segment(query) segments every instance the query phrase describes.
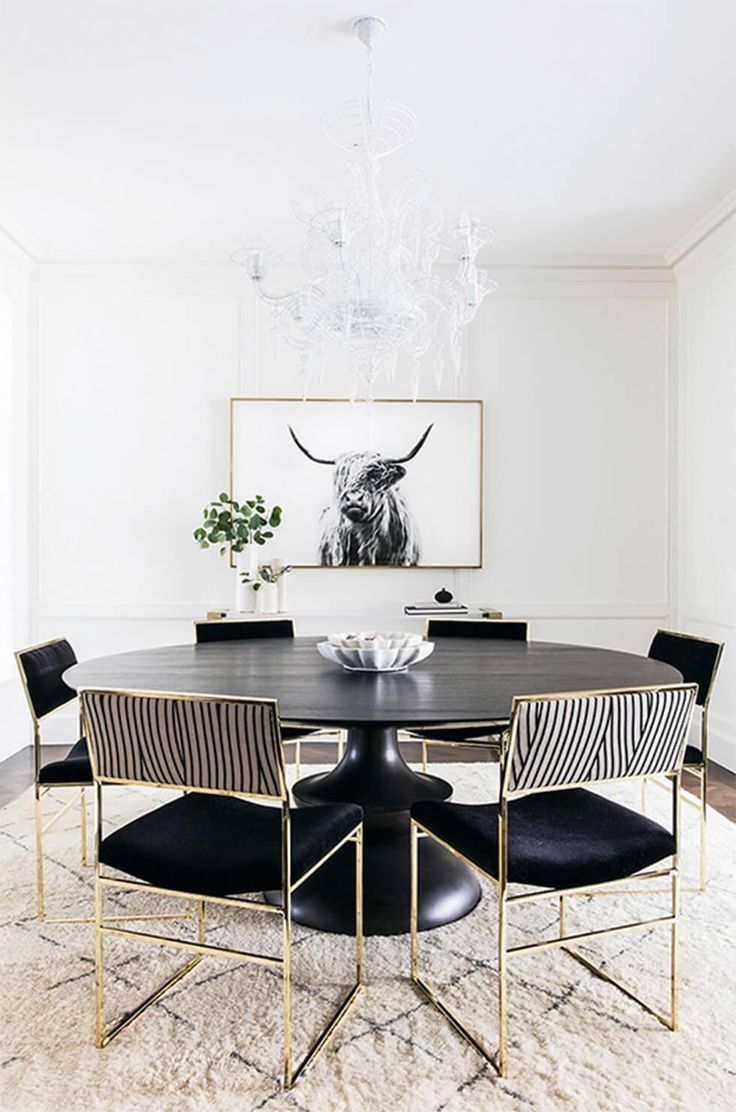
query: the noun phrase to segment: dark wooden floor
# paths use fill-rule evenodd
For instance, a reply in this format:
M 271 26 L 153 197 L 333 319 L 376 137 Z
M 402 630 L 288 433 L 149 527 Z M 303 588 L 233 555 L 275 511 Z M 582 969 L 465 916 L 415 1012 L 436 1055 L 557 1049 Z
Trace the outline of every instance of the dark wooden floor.
M 33 783 L 32 750 L 29 746 L 0 763 L 0 807 L 16 798 Z M 736 822 L 736 775 L 709 761 L 709 784 L 708 791 L 709 803 L 718 811 L 732 821 Z M 430 752 L 431 763 L 487 761 L 488 755 L 472 748 L 450 748 L 434 747 Z M 301 745 L 302 764 L 329 764 L 335 760 L 337 748 L 335 743 L 311 741 Z M 63 758 L 68 751 L 66 746 L 44 746 L 42 750 L 42 763 Z M 402 743 L 402 751 L 407 760 L 417 763 L 420 759 L 420 747 L 418 743 Z M 293 747 L 289 746 L 287 750 L 287 761 L 293 761 Z M 694 790 L 697 795 L 697 784 Z

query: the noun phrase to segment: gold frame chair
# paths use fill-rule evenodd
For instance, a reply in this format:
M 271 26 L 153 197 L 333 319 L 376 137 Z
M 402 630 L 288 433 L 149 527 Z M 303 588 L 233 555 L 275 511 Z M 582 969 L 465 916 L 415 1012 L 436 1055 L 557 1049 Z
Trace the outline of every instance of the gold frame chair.
M 16 650 L 14 654 L 26 701 L 32 718 L 33 732 L 34 825 L 35 829 L 36 873 L 36 916 L 39 922 L 58 923 L 92 922 L 91 918 L 58 917 L 46 919 L 43 856 L 43 837 L 77 802 L 76 797 L 67 801 L 44 826 L 42 798 L 54 791 L 67 789 L 79 791 L 81 854 L 81 864 L 84 868 L 89 864 L 87 848 L 87 813 L 85 788 L 92 786 L 92 780 L 81 783 L 67 782 L 45 785 L 38 783 L 41 767 L 41 724 L 62 708 L 74 701 L 74 695 L 48 712 L 39 716 L 35 710 L 22 660 L 23 656 L 30 652 L 68 641 L 66 637 L 56 637 Z M 80 707 L 79 720 L 79 737 L 84 737 Z
M 682 888 L 687 892 L 702 892 L 706 890 L 707 872 L 707 816 L 708 750 L 708 727 L 709 707 L 725 644 L 715 640 L 677 631 L 658 629 L 657 633 L 676 638 L 710 644 L 716 647 L 716 655 L 712 674 L 705 698 L 700 708 L 700 744 L 702 759 L 700 763 L 683 763 L 683 770 L 695 778 L 699 785 L 698 796 L 694 799 L 690 792 L 683 786 L 682 798 L 685 803 L 699 811 L 700 825 L 699 868 L 699 882 L 697 887 Z M 666 790 L 666 785 L 655 778 L 644 779 L 642 786 L 642 808 L 646 811 L 647 801 L 647 788 L 648 782 Z
M 61 789 L 79 790 L 80 811 L 81 863 L 84 868 L 92 865 L 88 858 L 87 815 L 86 787 L 93 788 L 93 779 L 81 783 L 67 782 L 44 784 L 39 783 L 41 734 L 41 723 L 79 697 L 76 693 L 50 711 L 40 716 L 36 713 L 21 658 L 29 652 L 64 642 L 69 643 L 66 637 L 57 637 L 18 650 L 14 653 L 24 692 L 33 722 L 34 794 L 34 814 L 36 865 L 36 917 L 38 921 L 54 925 L 91 923 L 95 922 L 95 916 L 47 917 L 45 911 L 45 895 L 43 853 L 43 837 L 76 804 L 76 798 L 69 799 L 44 826 L 42 802 L 43 797 Z M 150 915 L 121 915 L 110 917 L 105 921 L 113 922 L 170 920 L 187 919 L 191 917 L 191 909 L 187 903 L 182 914 Z M 80 701 L 78 719 L 80 738 L 86 737 Z
M 283 748 L 279 732 L 279 793 L 275 795 L 208 789 L 202 787 L 122 779 L 100 776 L 96 767 L 94 742 L 90 742 L 95 791 L 95 1046 L 103 1048 L 187 975 L 207 956 L 223 957 L 280 970 L 283 981 L 283 1085 L 288 1091 L 311 1064 L 345 1017 L 362 991 L 364 980 L 363 934 L 363 821 L 293 883 L 291 879 L 291 819 L 284 771 Z M 104 874 L 99 858 L 103 815 L 102 787 L 107 785 L 138 786 L 177 790 L 264 802 L 281 803 L 283 903 L 279 905 L 241 898 L 180 891 Z M 341 848 L 352 841 L 355 847 L 355 982 L 297 1067 L 293 1067 L 291 1030 L 292 1002 L 291 987 L 292 899 L 294 892 Z M 194 955 L 156 988 L 140 1003 L 107 1028 L 104 1017 L 104 939 L 105 935 L 187 951 Z M 111 920 L 104 916 L 104 894 L 111 889 L 159 895 L 182 899 L 196 906 L 196 940 L 192 941 L 107 925 Z M 234 907 L 282 917 L 282 957 L 276 957 L 207 944 L 205 930 L 205 908 L 207 904 Z M 257 704 L 271 707 L 278 726 L 277 700 L 86 687 L 79 690 L 83 717 L 90 739 L 87 696 L 97 694 L 240 705 Z
M 422 994 L 466 1041 L 503 1077 L 508 1076 L 507 1013 L 507 960 L 538 951 L 561 948 L 597 977 L 612 985 L 669 1029 L 676 1030 L 678 1019 L 677 949 L 679 914 L 680 801 L 682 764 L 687 728 L 681 745 L 679 766 L 665 773 L 671 784 L 672 824 L 675 849 L 669 868 L 654 868 L 617 880 L 565 888 L 551 888 L 514 895 L 508 895 L 508 801 L 536 793 L 592 786 L 624 780 L 642 780 L 643 776 L 617 777 L 607 780 L 590 780 L 550 787 L 509 791 L 508 786 L 517 739 L 520 708 L 527 703 L 589 697 L 690 689 L 695 695 L 697 684 L 680 684 L 641 688 L 614 689 L 516 697 L 513 703 L 509 743 L 501 765 L 501 787 L 498 814 L 498 877 L 493 876 L 412 817 L 410 835 L 410 977 Z M 499 1048 L 497 1056 L 491 1053 L 477 1036 L 418 972 L 418 839 L 430 837 L 496 887 L 498 900 L 498 1002 Z M 594 939 L 667 925 L 670 931 L 670 1003 L 669 1016 L 656 1010 L 625 985 L 577 951 L 574 945 Z M 566 897 L 616 894 L 618 884 L 669 878 L 670 914 L 571 934 L 567 933 Z M 510 908 L 551 898 L 558 900 L 559 928 L 557 937 L 512 947 L 507 944 L 508 915 Z M 692 717 L 694 701 L 688 713 L 688 728 Z M 651 894 L 651 888 L 639 894 Z
M 436 746 L 448 748 L 474 747 L 487 749 L 495 763 L 500 760 L 500 754 L 504 739 L 508 733 L 507 729 L 503 733 L 489 736 L 462 740 L 433 738 L 429 739 L 421 737 L 419 733 L 415 735 L 410 733 L 410 740 L 421 740 L 421 757 L 422 773 L 428 773 L 428 754 L 429 746 Z M 475 623 L 492 623 L 496 626 L 512 624 L 517 625 L 524 624 L 526 628 L 525 642 L 529 643 L 529 630 L 530 622 L 526 619 L 494 618 L 467 618 L 463 617 L 442 619 L 438 617 L 427 619 L 425 623 L 425 638 L 429 639 L 431 622 L 441 620 L 456 622 L 460 625 Z M 486 722 L 472 723 L 448 723 L 432 728 L 439 730 L 471 729 L 486 725 Z

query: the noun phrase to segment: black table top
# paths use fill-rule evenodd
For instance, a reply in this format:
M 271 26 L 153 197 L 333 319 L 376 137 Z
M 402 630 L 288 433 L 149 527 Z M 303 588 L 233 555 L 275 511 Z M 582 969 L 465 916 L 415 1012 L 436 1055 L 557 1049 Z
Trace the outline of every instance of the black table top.
M 641 686 L 681 682 L 682 676 L 671 666 L 633 654 L 584 646 L 539 642 L 484 641 L 477 639 L 437 639 L 434 654 L 405 673 L 385 674 L 349 673 L 320 657 L 315 647 L 320 637 L 159 647 L 107 656 L 72 666 L 64 677 L 73 688 L 92 686 L 151 691 L 278 698 L 280 714 L 285 720 L 339 726 L 414 726 L 482 721 L 509 717 L 512 699 L 516 695 Z

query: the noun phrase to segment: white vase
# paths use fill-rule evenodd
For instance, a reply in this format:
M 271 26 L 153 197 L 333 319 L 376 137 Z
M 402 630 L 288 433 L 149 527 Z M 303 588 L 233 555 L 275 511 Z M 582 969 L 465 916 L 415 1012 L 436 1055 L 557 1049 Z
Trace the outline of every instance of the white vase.
M 276 585 L 264 582 L 257 593 L 257 597 L 256 606 L 257 612 L 264 614 L 272 614 L 277 612 L 277 590 Z
M 236 612 L 253 612 L 255 608 L 254 593 L 250 582 L 243 582 L 242 577 L 244 573 L 249 575 L 252 582 L 257 573 L 258 562 L 255 545 L 247 545 L 243 551 L 236 554 L 236 577 L 235 608 Z
M 277 611 L 284 614 L 287 610 L 287 574 L 283 574 L 277 581 Z

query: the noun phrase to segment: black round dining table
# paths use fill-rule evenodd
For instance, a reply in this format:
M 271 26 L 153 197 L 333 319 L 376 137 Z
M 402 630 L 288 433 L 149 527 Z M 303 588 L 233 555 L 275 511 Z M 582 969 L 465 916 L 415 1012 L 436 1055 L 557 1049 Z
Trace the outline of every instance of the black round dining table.
M 409 930 L 409 810 L 414 801 L 450 799 L 453 786 L 442 778 L 412 770 L 401 755 L 397 733 L 399 729 L 476 723 L 509 718 L 514 695 L 621 688 L 681 682 L 681 675 L 669 665 L 631 653 L 569 644 L 454 638 L 438 640 L 433 655 L 404 673 L 349 673 L 322 658 L 315 647 L 320 638 L 304 637 L 157 647 L 112 655 L 73 665 L 64 676 L 74 688 L 97 687 L 141 691 L 277 698 L 283 722 L 348 729 L 344 758 L 331 770 L 300 779 L 291 790 L 299 807 L 334 802 L 355 802 L 363 807 L 365 819 L 364 889 L 365 906 L 364 925 L 366 934 L 398 934 Z M 419 928 L 425 930 L 451 922 L 469 913 L 481 897 L 475 874 L 432 839 L 420 842 L 420 879 Z M 292 904 L 294 920 L 319 929 L 343 933 L 353 932 L 354 854 L 346 846 L 295 891 Z

